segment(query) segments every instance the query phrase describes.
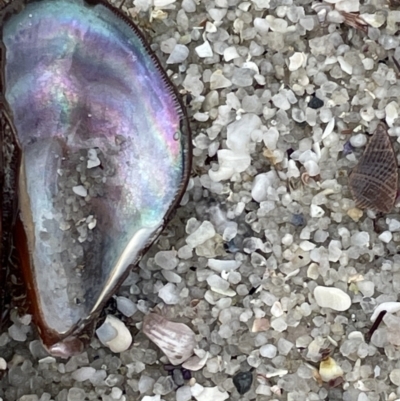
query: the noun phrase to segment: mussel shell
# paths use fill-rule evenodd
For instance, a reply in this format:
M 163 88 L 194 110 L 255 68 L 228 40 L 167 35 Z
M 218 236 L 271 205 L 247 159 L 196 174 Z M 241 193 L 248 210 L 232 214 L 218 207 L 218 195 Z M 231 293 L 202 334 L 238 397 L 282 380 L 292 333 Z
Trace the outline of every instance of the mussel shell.
M 3 110 L 8 112 L 21 155 L 21 164 L 13 170 L 18 176 L 19 219 L 15 228 L 15 240 L 36 324 L 46 348 L 54 355 L 65 356 L 80 352 L 91 337 L 94 321 L 103 306 L 127 276 L 130 264 L 135 264 L 159 234 L 183 195 L 189 177 L 191 152 L 190 130 L 183 106 L 167 76 L 137 27 L 118 10 L 103 1 L 69 0 L 14 0 L 1 13 Z

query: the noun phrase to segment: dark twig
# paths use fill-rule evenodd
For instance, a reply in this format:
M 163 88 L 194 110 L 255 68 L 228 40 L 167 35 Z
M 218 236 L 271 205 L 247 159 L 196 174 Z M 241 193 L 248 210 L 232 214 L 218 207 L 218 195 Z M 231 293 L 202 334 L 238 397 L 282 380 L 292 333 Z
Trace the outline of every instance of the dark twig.
M 383 318 L 387 312 L 388 311 L 381 311 L 378 316 L 367 334 L 365 338 L 367 343 L 369 343 L 371 339 L 374 332 L 376 331 L 383 319 Z

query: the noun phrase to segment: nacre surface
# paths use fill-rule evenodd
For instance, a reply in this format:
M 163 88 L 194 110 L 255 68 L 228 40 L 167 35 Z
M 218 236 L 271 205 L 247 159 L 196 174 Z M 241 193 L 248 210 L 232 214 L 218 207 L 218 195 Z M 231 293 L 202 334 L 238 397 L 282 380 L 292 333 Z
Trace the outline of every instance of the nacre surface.
M 190 151 L 189 130 L 183 109 L 167 77 L 136 27 L 120 13 L 103 1 L 65 0 L 43 0 L 39 1 L 14 1 L 2 12 L 3 72 L 5 107 L 12 117 L 22 156 L 19 172 L 19 206 L 21 223 L 18 227 L 16 244 L 20 251 L 24 274 L 33 303 L 34 317 L 45 345 L 54 355 L 68 355 L 81 350 L 80 335 L 85 332 L 104 304 L 127 275 L 129 265 L 136 262 L 161 231 L 170 213 L 181 197 L 188 178 Z

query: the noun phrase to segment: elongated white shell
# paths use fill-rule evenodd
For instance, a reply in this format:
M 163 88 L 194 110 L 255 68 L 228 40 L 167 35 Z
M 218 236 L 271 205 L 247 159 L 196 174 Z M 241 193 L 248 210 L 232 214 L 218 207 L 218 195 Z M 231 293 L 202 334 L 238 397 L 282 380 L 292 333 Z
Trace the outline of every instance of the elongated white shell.
M 184 362 L 192 356 L 196 345 L 195 334 L 188 326 L 182 323 L 178 323 L 172 322 L 159 315 L 154 313 L 150 313 L 143 319 L 143 331 L 151 341 L 152 341 L 165 353 L 172 365 L 178 365 Z
M 125 351 L 129 348 L 132 342 L 132 337 L 130 332 L 126 326 L 122 321 L 115 317 L 108 314 L 102 326 L 101 326 L 95 331 L 100 341 L 105 345 L 110 348 L 111 351 L 117 353 Z
M 317 286 L 314 290 L 314 296 L 317 303 L 320 307 L 329 308 L 338 311 L 344 311 L 350 308 L 351 304 L 351 300 L 350 296 L 343 291 L 337 288 L 333 287 L 329 287 Z

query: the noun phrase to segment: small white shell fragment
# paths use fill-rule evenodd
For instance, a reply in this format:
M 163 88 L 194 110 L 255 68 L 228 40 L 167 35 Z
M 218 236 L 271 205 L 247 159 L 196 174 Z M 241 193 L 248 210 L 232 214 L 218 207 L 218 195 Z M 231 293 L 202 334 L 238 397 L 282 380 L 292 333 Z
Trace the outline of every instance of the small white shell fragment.
M 350 138 L 350 144 L 356 148 L 365 146 L 367 142 L 367 138 L 365 134 L 360 133 L 355 135 Z
M 322 135 L 321 140 L 323 140 L 329 136 L 333 131 L 335 124 L 335 119 L 333 116 L 325 128 L 324 133 Z
M 224 76 L 222 71 L 221 70 L 217 70 L 212 73 L 212 74 L 210 78 L 210 88 L 211 90 L 218 89 L 226 88 L 232 86 L 232 82 L 227 78 Z
M 146 315 L 143 321 L 143 333 L 160 348 L 168 358 L 172 365 L 178 365 L 186 361 L 192 356 L 196 345 L 195 334 L 186 324 L 172 322 L 159 315 L 151 312 L 150 314 Z
M 363 333 L 359 331 L 353 331 L 348 334 L 348 339 L 351 340 L 351 339 L 355 340 L 359 340 L 363 342 L 365 341 Z
M 338 56 L 338 59 L 337 57 L 340 66 L 343 71 L 350 75 L 353 73 L 353 69 L 352 65 L 347 62 L 344 58 L 343 56 Z
M 400 386 L 400 369 L 393 369 L 390 373 L 389 378 L 390 376 L 390 381 L 397 386 Z
M 88 194 L 87 190 L 84 186 L 80 185 L 72 187 L 73 192 L 77 195 L 82 197 L 86 197 Z
M 215 231 L 214 227 L 212 223 L 208 221 L 204 221 L 197 230 L 192 233 L 186 238 L 186 242 L 190 247 L 194 248 L 202 244 L 208 240 L 214 237 L 215 233 Z
M 25 314 L 25 315 L 20 317 L 19 320 L 21 324 L 26 325 L 30 325 L 32 321 L 32 315 L 30 314 Z
M 211 57 L 213 56 L 213 52 L 209 42 L 207 41 L 203 41 L 205 42 L 201 45 L 196 47 L 195 50 L 197 54 L 200 58 L 204 58 Z
M 115 317 L 111 315 L 107 315 L 105 320 L 103 324 L 95 331 L 101 343 L 106 346 L 109 347 L 112 352 L 119 353 L 127 350 L 130 346 L 132 342 L 132 337 L 130 332 L 126 326 L 122 321 Z
M 304 166 L 306 170 L 310 177 L 314 177 L 320 174 L 320 168 L 316 161 L 312 160 L 309 160 L 304 163 Z
M 241 262 L 234 260 L 225 260 L 213 259 L 209 259 L 208 261 L 208 265 L 211 269 L 220 273 L 223 271 L 233 271 L 237 269 L 241 266 Z
M 208 387 L 204 388 L 204 387 L 197 383 L 192 387 L 191 386 L 192 396 L 198 401 L 223 401 L 229 398 L 229 394 L 225 391 L 221 392 L 217 386 L 215 387 Z
M 321 307 L 330 308 L 337 311 L 344 311 L 350 308 L 351 304 L 351 300 L 350 296 L 343 291 L 335 287 L 331 287 L 317 286 L 314 290 L 314 296 L 317 303 Z
M 214 23 L 213 23 L 209 21 L 206 22 L 206 26 L 205 28 L 206 32 L 212 33 L 217 32 L 217 28 Z
M 388 243 L 392 240 L 393 236 L 391 232 L 387 230 L 381 233 L 378 238 L 383 242 Z
M 87 164 L 87 168 L 90 169 L 98 166 L 101 164 L 100 160 L 97 155 L 97 151 L 94 149 L 90 149 L 89 148 L 87 158 L 88 156 Z
M 343 371 L 333 358 L 329 357 L 328 358 L 320 362 L 319 373 L 321 378 L 323 382 L 328 382 L 339 377 L 343 376 Z
M 271 312 L 272 316 L 277 317 L 279 317 L 283 315 L 283 311 L 281 303 L 279 301 L 275 301 L 271 308 Z
M 231 47 L 226 48 L 223 53 L 225 61 L 228 62 L 236 58 L 240 57 L 236 49 L 237 48 L 233 46 L 229 46 Z
M 175 3 L 176 0 L 154 0 L 154 4 L 153 2 L 154 7 L 158 7 L 160 8 L 165 7 L 174 3 Z
M 375 28 L 379 28 L 380 27 L 385 23 L 386 19 L 386 18 L 384 13 L 376 13 L 372 14 L 364 13 L 365 14 L 360 14 L 360 18 L 364 20 L 366 23 Z
M 383 302 L 376 307 L 370 319 L 372 323 L 373 322 L 374 322 L 382 311 L 385 311 L 389 313 L 395 313 L 400 311 L 400 302 Z
M 0 370 L 6 370 L 7 367 L 7 363 L 4 358 L 0 357 Z
M 276 369 L 272 371 L 266 373 L 266 378 L 279 377 L 277 376 L 282 377 L 288 374 L 288 370 L 284 369 Z
M 357 287 L 360 292 L 365 296 L 363 297 L 371 297 L 374 295 L 375 289 L 375 284 L 371 281 L 367 280 L 364 280 L 357 282 Z
M 359 0 L 341 0 L 336 3 L 335 8 L 336 10 L 345 12 L 350 13 L 356 13 L 360 11 L 360 5 Z
M 323 209 L 319 206 L 312 204 L 310 206 L 310 216 L 314 218 L 314 217 L 318 218 L 322 217 L 325 213 Z
M 172 64 L 181 63 L 186 60 L 189 54 L 189 49 L 184 45 L 180 44 L 176 44 L 169 57 L 166 62 L 168 64 Z
M 310 251 L 316 247 L 316 244 L 313 243 L 309 241 L 302 241 L 299 245 L 300 248 L 304 251 Z
M 393 101 L 386 105 L 385 110 L 386 118 L 386 122 L 390 128 L 391 127 L 392 127 L 394 123 L 394 122 L 398 117 L 399 116 L 398 111 L 398 106 L 397 102 Z
M 116 299 L 117 305 L 117 309 L 124 315 L 128 317 L 130 317 L 137 311 L 137 307 L 135 303 L 128 298 L 120 296 L 119 295 Z
M 182 365 L 183 368 L 193 371 L 197 371 L 203 368 L 205 365 L 209 357 L 209 352 L 203 352 L 204 355 L 202 357 L 199 355 L 195 355 L 191 357 L 184 363 Z M 200 350 L 198 351 L 202 351 L 204 350 Z
M 307 60 L 307 56 L 304 53 L 300 52 L 295 52 L 289 59 L 289 68 L 288 66 L 289 71 L 295 71 L 299 69 L 301 67 L 305 66 Z

